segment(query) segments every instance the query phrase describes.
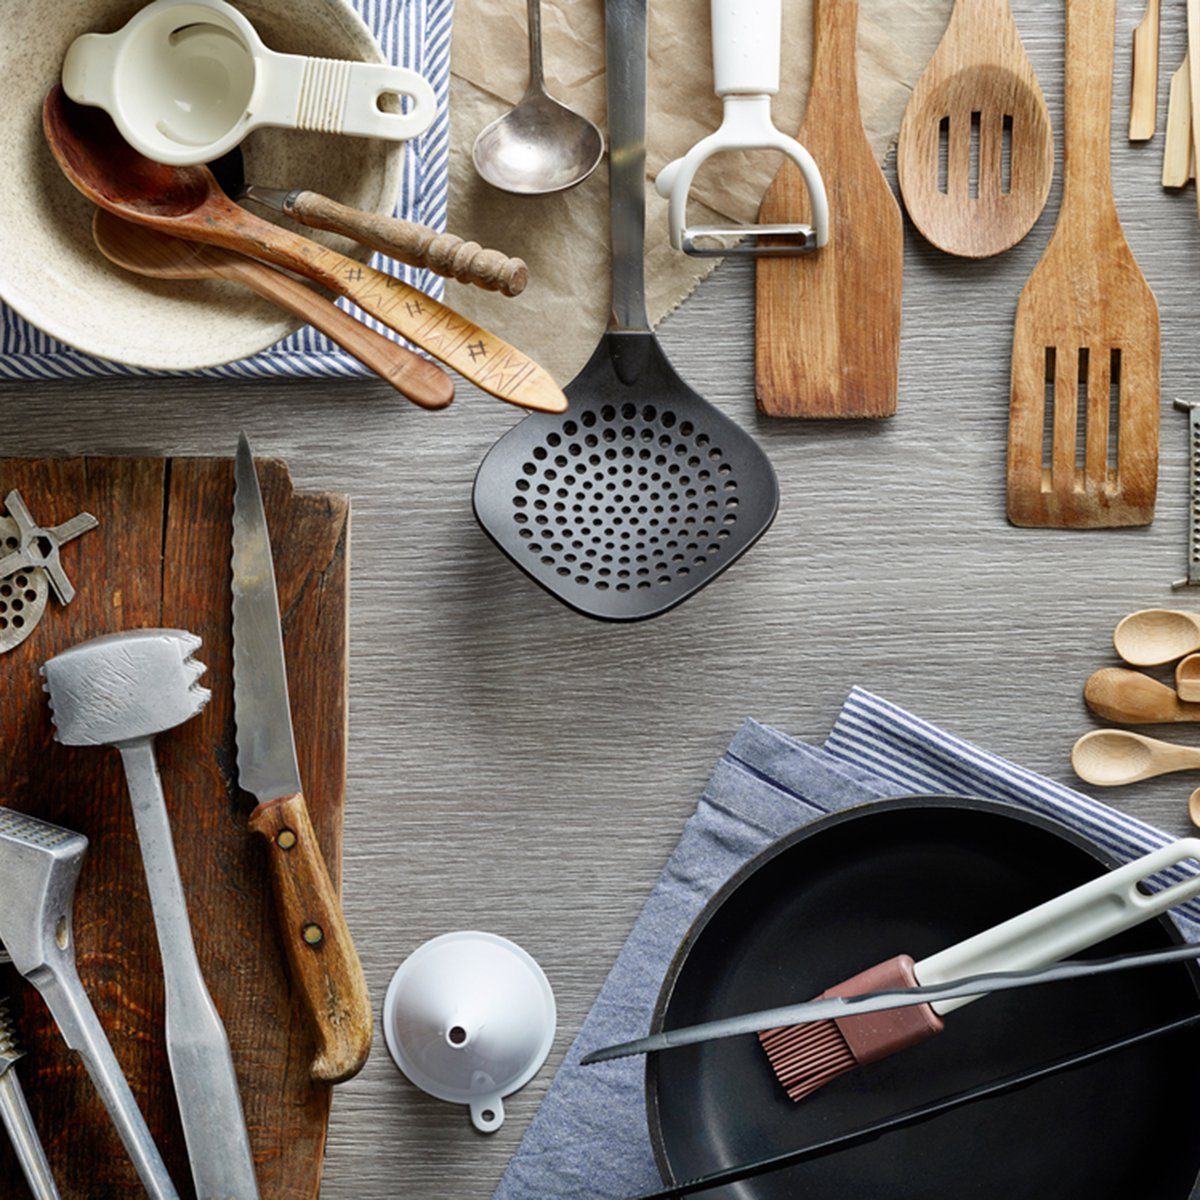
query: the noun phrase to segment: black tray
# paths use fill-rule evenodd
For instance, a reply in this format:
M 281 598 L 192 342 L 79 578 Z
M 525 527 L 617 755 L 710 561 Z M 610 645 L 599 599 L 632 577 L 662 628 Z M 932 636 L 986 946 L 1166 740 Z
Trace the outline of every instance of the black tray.
M 919 959 L 1098 875 L 1116 863 L 1107 854 L 1058 823 L 1004 805 L 973 799 L 915 797 L 876 803 L 829 816 L 774 844 L 729 880 L 697 919 L 667 973 L 654 1016 L 655 1030 L 805 999 L 871 965 L 903 951 Z M 704 1194 L 705 1200 L 834 1200 L 1187 1200 L 1200 1173 L 1200 1032 L 1192 1029 L 818 1161 Z M 839 1079 L 798 1105 L 785 1098 L 755 1037 L 743 1037 L 648 1057 L 647 1104 L 654 1153 L 667 1184 L 840 1133 L 919 1104 L 1197 1010 L 1200 974 L 1190 963 L 985 998 L 947 1016 L 945 1032 L 920 1046 Z M 1103 956 L 1181 942 L 1173 922 L 1161 917 L 1085 953 Z

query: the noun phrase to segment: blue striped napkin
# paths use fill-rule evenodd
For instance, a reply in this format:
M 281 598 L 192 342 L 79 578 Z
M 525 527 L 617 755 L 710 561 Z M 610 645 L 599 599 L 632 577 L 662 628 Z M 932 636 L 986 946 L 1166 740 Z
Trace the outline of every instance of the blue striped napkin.
M 733 872 L 780 837 L 832 811 L 884 797 L 918 793 L 966 794 L 1006 802 L 1065 822 L 1122 860 L 1132 859 L 1174 840 L 1163 832 L 958 739 L 866 691 L 853 690 L 823 748 L 815 748 L 750 720 L 742 727 L 713 772 L 698 805 L 499 1186 L 493 1200 L 596 1200 L 616 1200 L 660 1186 L 648 1135 L 643 1060 L 636 1058 L 607 1063 L 603 1071 L 579 1068 L 581 1054 L 647 1029 L 667 964 L 706 901 Z M 1172 912 L 1186 937 L 1200 941 L 1200 900 Z
M 450 47 L 453 0 L 351 0 L 389 60 L 422 73 L 434 88 L 439 111 L 429 131 L 408 145 L 395 213 L 441 230 L 445 227 L 448 184 Z M 86 355 L 46 335 L 0 301 L 0 379 L 27 380 L 108 376 L 145 376 L 159 374 Z M 358 377 L 369 373 L 367 369 L 321 334 L 307 326 L 254 358 L 185 374 L 207 377 L 246 379 L 295 376 L 318 377 Z M 376 254 L 371 263 L 440 299 L 444 281 L 428 271 L 407 267 Z M 391 331 L 368 319 L 370 326 L 392 337 Z M 365 316 L 353 305 L 348 310 L 361 319 Z

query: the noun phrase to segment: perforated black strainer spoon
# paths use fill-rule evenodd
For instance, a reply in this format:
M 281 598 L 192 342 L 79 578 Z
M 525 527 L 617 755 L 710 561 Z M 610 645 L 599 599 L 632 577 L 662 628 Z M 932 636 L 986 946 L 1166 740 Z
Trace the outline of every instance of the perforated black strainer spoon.
M 645 146 L 648 0 L 605 0 L 612 225 L 613 310 L 608 329 L 587 365 L 565 391 L 571 405 L 564 415 L 535 414 L 523 420 L 491 448 L 477 472 L 473 495 L 475 514 L 485 532 L 531 579 L 584 615 L 611 620 L 637 620 L 661 614 L 686 599 L 735 562 L 769 527 L 778 506 L 778 483 L 770 461 L 754 439 L 686 385 L 671 366 L 650 329 L 644 302 Z

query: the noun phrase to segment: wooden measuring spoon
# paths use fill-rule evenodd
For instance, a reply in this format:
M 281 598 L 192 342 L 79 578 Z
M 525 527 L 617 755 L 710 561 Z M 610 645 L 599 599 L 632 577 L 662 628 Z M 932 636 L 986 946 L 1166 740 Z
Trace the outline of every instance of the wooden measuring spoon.
M 321 331 L 414 403 L 426 409 L 441 409 L 452 403 L 454 383 L 442 368 L 379 334 L 302 283 L 269 266 L 219 248 L 186 241 L 131 223 L 99 207 L 93 217 L 93 238 L 98 248 L 112 263 L 139 275 L 167 279 L 223 279 L 242 284 Z
M 127 144 L 102 109 L 73 104 L 56 84 L 43 103 L 43 127 L 54 156 L 71 183 L 96 204 L 128 220 L 179 237 L 223 247 L 289 269 L 344 296 L 490 394 L 521 407 L 556 413 L 566 410 L 566 397 L 548 373 L 524 354 L 443 305 L 401 281 L 257 217 L 230 201 L 206 166 L 174 167 L 150 161 Z
M 903 227 L 899 207 L 876 161 L 862 125 L 856 79 L 857 0 L 814 0 L 813 72 L 806 112 L 798 138 L 816 158 L 828 183 L 831 225 L 837 232 L 821 253 L 797 257 L 761 257 L 756 262 L 756 390 L 759 409 L 769 416 L 820 418 L 888 417 L 895 412 L 897 401 L 903 259 Z M 804 223 L 811 220 L 807 189 L 796 165 L 785 162 L 764 197 L 758 218 L 764 224 Z
M 1110 156 L 1115 0 L 1067 0 L 1064 189 L 1059 219 L 1049 245 L 1020 296 L 1014 334 L 1008 463 L 1008 516 L 1015 525 L 1072 528 L 1145 525 L 1152 521 L 1157 487 L 1159 415 L 1159 317 L 1156 301 L 1124 238 L 1111 191 Z
M 1191 654 L 1184 658 L 1176 667 L 1175 676 L 1176 690 L 1181 699 L 1188 702 L 1200 702 L 1200 654 Z
M 1118 654 L 1129 663 L 1138 666 L 1152 666 L 1170 663 L 1200 649 L 1200 615 L 1178 610 L 1151 609 L 1138 611 L 1123 618 L 1116 627 L 1113 637 L 1114 646 Z
M 1200 722 L 1200 705 L 1183 702 L 1173 689 L 1140 672 L 1121 668 L 1103 668 L 1090 676 L 1085 686 L 1084 697 L 1090 709 L 1104 720 L 1119 724 L 1142 724 Z
M 1155 739 L 1127 730 L 1095 730 L 1081 737 L 1072 750 L 1072 764 L 1076 773 L 1089 784 L 1106 787 L 1119 786 L 1178 771 L 1200 769 L 1200 749 L 1178 745 Z
M 957 0 L 944 36 L 913 91 L 901 123 L 897 154 L 899 181 L 907 210 L 923 236 L 947 253 L 980 259 L 1007 250 L 1029 233 L 1045 206 L 1053 173 L 1053 133 L 1045 100 L 1021 40 L 1007 0 Z

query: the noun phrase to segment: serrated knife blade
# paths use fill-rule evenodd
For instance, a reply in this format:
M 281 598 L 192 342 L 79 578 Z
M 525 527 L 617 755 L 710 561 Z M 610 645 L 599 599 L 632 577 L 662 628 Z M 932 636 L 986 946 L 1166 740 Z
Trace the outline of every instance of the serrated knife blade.
M 232 570 L 233 656 L 234 704 L 239 785 L 262 803 L 301 792 L 283 646 L 281 619 L 270 540 L 259 482 L 248 440 L 243 432 L 239 438 L 235 467 Z

